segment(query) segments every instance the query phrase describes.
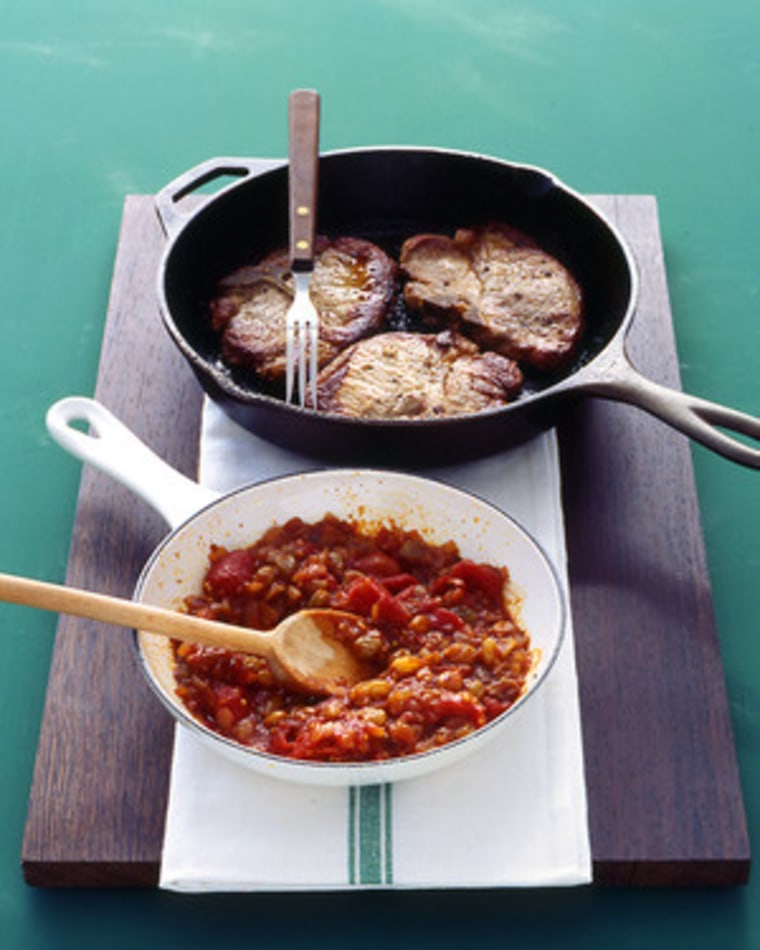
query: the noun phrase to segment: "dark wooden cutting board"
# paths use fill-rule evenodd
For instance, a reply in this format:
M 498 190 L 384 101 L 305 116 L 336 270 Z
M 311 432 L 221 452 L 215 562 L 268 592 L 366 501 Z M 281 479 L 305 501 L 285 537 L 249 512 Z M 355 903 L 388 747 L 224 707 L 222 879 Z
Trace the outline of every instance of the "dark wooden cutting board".
M 749 845 L 688 441 L 636 409 L 592 399 L 573 406 L 560 426 L 567 539 L 582 717 L 594 883 L 601 885 L 721 885 L 746 883 L 750 866 Z M 158 879 L 171 754 L 172 723 L 140 677 L 126 630 L 105 633 L 91 622 L 62 617 L 57 632 L 22 850 L 22 869 L 28 884 L 43 886 L 156 886 Z M 197 460 L 201 388 L 164 332 L 156 311 L 155 280 L 163 239 L 150 196 L 131 196 L 126 199 L 95 395 L 173 466 L 193 477 Z M 82 475 L 67 577 L 68 584 L 129 596 L 142 566 L 166 530 L 157 515 L 110 479 L 86 468 Z M 629 343 L 633 360 L 648 376 L 673 387 L 680 386 L 655 199 L 643 196 L 598 196 L 594 200 L 631 242 L 640 270 L 642 299 Z

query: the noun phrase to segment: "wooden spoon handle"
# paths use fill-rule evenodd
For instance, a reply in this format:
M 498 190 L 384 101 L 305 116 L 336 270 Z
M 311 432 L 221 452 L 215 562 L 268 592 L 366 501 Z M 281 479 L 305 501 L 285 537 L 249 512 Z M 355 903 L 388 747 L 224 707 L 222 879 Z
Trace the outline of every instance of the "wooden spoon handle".
M 270 658 L 272 650 L 271 637 L 263 632 L 199 618 L 171 610 L 155 607 L 116 597 L 31 579 L 0 573 L 0 600 L 50 611 L 72 615 L 167 636 L 179 640 L 256 654 Z

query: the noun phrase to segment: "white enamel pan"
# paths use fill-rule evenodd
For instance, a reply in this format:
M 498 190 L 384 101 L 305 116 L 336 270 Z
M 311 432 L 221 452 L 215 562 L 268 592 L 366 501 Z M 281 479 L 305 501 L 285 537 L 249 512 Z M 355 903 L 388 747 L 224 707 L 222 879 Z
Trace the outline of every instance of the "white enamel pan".
M 454 761 L 507 731 L 519 710 L 532 699 L 552 668 L 563 639 L 568 613 L 567 596 L 550 561 L 536 541 L 510 517 L 480 498 L 428 479 L 395 472 L 367 469 L 337 469 L 302 473 L 254 484 L 223 495 L 205 489 L 168 466 L 107 410 L 91 399 L 71 397 L 52 405 L 47 416 L 48 432 L 64 449 L 127 486 L 162 515 L 171 530 L 144 567 L 134 592 L 134 600 L 174 609 L 189 595 L 198 592 L 207 566 L 207 555 L 212 542 L 231 547 L 253 543 L 268 527 L 296 516 L 311 522 L 331 512 L 339 517 L 386 524 L 392 520 L 400 528 L 416 529 L 434 543 L 455 539 L 463 556 L 508 566 L 512 578 L 508 597 L 529 632 L 535 652 L 535 665 L 523 695 L 511 709 L 472 735 L 431 752 L 378 762 L 348 764 L 305 762 L 259 753 L 214 733 L 190 715 L 175 695 L 171 648 L 167 639 L 139 631 L 135 637 L 139 665 L 155 692 L 177 721 L 214 749 L 246 767 L 286 780 L 319 785 L 357 785 L 396 781 L 420 775 Z

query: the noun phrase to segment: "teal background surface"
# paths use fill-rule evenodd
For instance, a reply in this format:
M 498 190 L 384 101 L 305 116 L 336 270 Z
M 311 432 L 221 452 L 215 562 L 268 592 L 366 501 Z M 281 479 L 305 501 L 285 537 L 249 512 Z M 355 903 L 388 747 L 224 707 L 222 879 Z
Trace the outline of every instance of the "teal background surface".
M 46 407 L 61 395 L 92 393 L 124 195 L 151 192 L 199 161 L 218 155 L 282 156 L 286 150 L 286 96 L 296 86 L 315 86 L 322 94 L 322 148 L 385 144 L 434 145 L 472 150 L 547 167 L 581 192 L 657 195 L 684 389 L 760 416 L 760 189 L 760 6 L 753 0 L 283 0 L 0 0 L 0 569 L 55 581 L 63 578 L 81 467 L 50 442 L 43 424 Z M 161 892 L 45 892 L 28 889 L 21 879 L 19 856 L 56 619 L 19 608 L 0 606 L 0 719 L 5 725 L 0 757 L 0 945 L 13 949 L 149 946 L 368 947 L 541 947 L 760 948 L 760 881 L 727 891 L 600 891 L 588 889 L 437 894 L 393 893 L 181 897 Z M 752 841 L 760 840 L 760 637 L 758 632 L 760 476 L 693 447 L 707 551 Z

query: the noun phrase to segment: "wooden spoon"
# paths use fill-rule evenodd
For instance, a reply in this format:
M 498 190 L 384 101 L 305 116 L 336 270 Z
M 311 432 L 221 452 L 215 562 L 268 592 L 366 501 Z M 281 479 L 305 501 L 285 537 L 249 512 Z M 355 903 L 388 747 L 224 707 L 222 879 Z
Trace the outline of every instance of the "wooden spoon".
M 302 610 L 286 618 L 271 631 L 261 631 L 205 619 L 116 597 L 0 573 L 0 600 L 95 620 L 163 635 L 179 640 L 259 655 L 268 661 L 274 674 L 285 686 L 312 694 L 330 694 L 367 678 L 372 672 L 336 637 L 339 626 L 366 629 L 367 623 L 353 614 L 327 609 Z

